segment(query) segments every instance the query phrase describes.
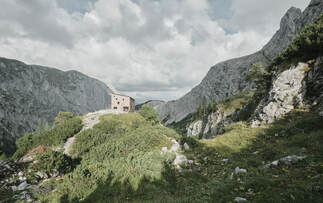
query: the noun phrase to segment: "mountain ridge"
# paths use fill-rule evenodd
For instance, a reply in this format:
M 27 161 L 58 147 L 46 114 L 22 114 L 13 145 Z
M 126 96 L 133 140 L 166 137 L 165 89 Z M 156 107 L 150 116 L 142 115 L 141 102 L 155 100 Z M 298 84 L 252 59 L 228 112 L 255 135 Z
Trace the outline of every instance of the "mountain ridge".
M 212 66 L 199 85 L 195 86 L 192 90 L 179 99 L 162 104 L 156 107 L 159 114 L 159 118 L 169 124 L 178 122 L 197 110 L 198 106 L 204 98 L 209 102 L 214 99 L 220 100 L 226 97 L 231 96 L 243 91 L 250 89 L 252 86 L 252 82 L 246 82 L 244 76 L 246 76 L 250 67 L 257 62 L 262 62 L 265 67 L 282 51 L 284 50 L 293 39 L 300 31 L 301 29 L 310 24 L 322 13 L 323 7 L 323 2 L 319 0 L 312 0 L 307 8 L 302 13 L 301 10 L 294 7 L 290 8 L 282 18 L 280 28 L 271 39 L 261 50 L 249 55 L 224 61 Z

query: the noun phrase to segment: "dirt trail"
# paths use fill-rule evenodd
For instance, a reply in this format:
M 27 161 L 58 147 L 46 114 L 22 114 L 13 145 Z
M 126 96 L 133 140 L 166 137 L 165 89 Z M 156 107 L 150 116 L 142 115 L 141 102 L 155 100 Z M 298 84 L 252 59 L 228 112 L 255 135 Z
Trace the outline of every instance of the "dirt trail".
M 82 129 L 78 134 L 85 130 L 93 128 L 94 125 L 98 123 L 99 123 L 99 117 L 106 114 L 119 114 L 124 113 L 119 111 L 110 109 L 105 109 L 107 110 L 102 110 L 94 112 L 89 113 L 85 115 L 82 121 L 84 126 L 83 127 Z M 64 145 L 64 154 L 69 155 L 69 151 L 71 147 L 75 141 L 75 135 L 72 137 L 68 138 L 68 139 Z

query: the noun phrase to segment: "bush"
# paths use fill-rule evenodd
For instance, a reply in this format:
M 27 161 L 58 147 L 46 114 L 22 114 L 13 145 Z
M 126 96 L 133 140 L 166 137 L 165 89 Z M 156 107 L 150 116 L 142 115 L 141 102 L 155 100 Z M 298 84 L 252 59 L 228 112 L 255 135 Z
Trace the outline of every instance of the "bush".
M 57 125 L 61 124 L 66 121 L 70 119 L 74 118 L 77 116 L 73 113 L 67 112 L 59 112 L 58 116 L 55 119 L 55 125 Z
M 112 133 L 110 134 L 119 133 L 124 133 L 129 127 L 130 126 L 126 124 L 128 123 L 125 123 L 119 120 L 111 118 L 112 119 L 104 120 L 97 124 L 92 128 L 98 130 L 98 132 L 105 133 Z
M 188 137 L 182 137 L 181 140 L 181 145 L 185 145 L 183 144 L 187 143 L 189 147 L 195 148 L 195 147 L 199 146 L 199 143 L 197 139 L 196 138 Z
M 154 124 L 160 123 L 160 120 L 158 118 L 158 114 L 156 110 L 152 107 L 148 105 L 144 105 L 140 108 L 139 113 L 139 114 L 143 116 L 146 120 L 152 122 Z
M 104 133 L 101 131 L 97 129 L 90 129 L 86 130 L 77 135 L 76 136 L 76 142 L 72 145 L 71 154 L 74 156 L 82 156 L 86 153 L 90 151 L 89 150 L 99 145 L 108 141 L 108 139 L 111 139 L 111 134 Z
M 53 146 L 65 143 L 65 142 L 68 138 L 73 136 L 77 133 L 82 129 L 82 122 L 80 118 L 71 118 L 63 122 L 56 126 L 52 129 L 47 131 L 45 131 L 38 136 L 34 136 L 34 142 L 36 145 Z
M 30 150 L 34 147 L 34 142 L 33 135 L 29 133 L 26 133 L 23 137 L 19 138 L 16 142 L 17 148 L 16 152 L 13 154 L 12 159 L 15 160 L 16 160 L 22 157 L 23 156 Z
M 252 81 L 256 83 L 258 89 L 264 86 L 264 82 L 266 81 L 267 76 L 269 76 L 269 73 L 266 71 L 261 62 L 256 62 L 258 63 L 253 64 L 249 71 L 249 72 L 246 78 L 247 81 Z
M 73 168 L 73 160 L 68 156 L 61 152 L 54 151 L 50 149 L 46 149 L 45 153 L 37 154 L 36 157 L 37 163 L 32 165 L 32 169 L 36 171 L 40 171 L 46 173 L 46 174 L 50 174 L 56 171 L 60 174 L 65 174 L 71 172 Z

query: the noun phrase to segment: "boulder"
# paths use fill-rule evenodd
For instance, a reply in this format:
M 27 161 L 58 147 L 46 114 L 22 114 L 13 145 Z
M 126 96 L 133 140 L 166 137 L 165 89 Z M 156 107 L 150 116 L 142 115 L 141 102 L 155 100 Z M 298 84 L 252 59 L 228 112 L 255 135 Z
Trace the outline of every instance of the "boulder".
M 236 167 L 235 170 L 235 174 L 243 173 L 247 173 L 247 170 L 242 168 Z
M 189 126 L 187 129 L 187 137 L 198 137 L 202 132 L 202 126 L 203 122 L 202 120 L 198 120 L 191 124 Z

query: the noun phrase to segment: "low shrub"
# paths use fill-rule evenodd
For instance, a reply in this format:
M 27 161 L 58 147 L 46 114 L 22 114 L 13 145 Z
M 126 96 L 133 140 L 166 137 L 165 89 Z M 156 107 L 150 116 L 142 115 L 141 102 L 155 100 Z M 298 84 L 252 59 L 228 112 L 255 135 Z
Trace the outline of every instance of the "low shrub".
M 182 137 L 181 140 L 181 145 L 184 145 L 185 143 L 189 145 L 187 146 L 194 148 L 200 145 L 199 144 L 199 143 L 197 139 L 196 138 L 188 137 Z
M 76 117 L 76 114 L 68 112 L 59 112 L 58 116 L 55 119 L 55 125 L 59 125 L 67 121 L 68 120 Z
M 22 157 L 23 156 L 30 150 L 34 147 L 34 142 L 33 135 L 29 133 L 26 133 L 23 137 L 19 138 L 16 142 L 17 149 L 15 153 L 13 154 L 12 159 L 15 160 L 16 160 Z
M 94 128 L 95 129 L 89 129 L 84 131 L 77 135 L 76 136 L 76 142 L 72 145 L 71 154 L 74 156 L 82 156 L 94 147 L 104 143 L 111 139 L 112 135 L 116 136 L 116 134 L 111 134 L 103 133 L 103 132 L 99 130 Z
M 64 178 L 63 182 L 58 185 L 59 195 L 46 197 L 59 199 L 66 201 L 78 200 L 99 201 L 107 200 L 104 198 L 115 196 L 126 196 L 130 193 L 138 193 L 138 190 L 146 190 L 149 184 L 156 184 L 160 185 L 167 184 L 167 179 L 175 175 L 169 171 L 170 163 L 174 160 L 175 156 L 169 153 L 161 153 L 162 147 L 169 147 L 173 144 L 166 136 L 179 139 L 179 135 L 173 130 L 160 125 L 153 125 L 150 119 L 146 120 L 141 116 L 137 114 L 105 115 L 100 118 L 100 122 L 91 129 L 86 130 L 77 135 L 72 150 L 72 154 L 76 157 L 81 159 L 81 164 L 71 173 Z
M 71 137 L 77 133 L 82 129 L 82 122 L 80 118 L 74 117 L 62 122 L 58 125 L 51 129 L 52 130 L 45 131 L 38 136 L 34 136 L 33 139 L 35 144 L 40 145 L 49 146 L 53 146 L 65 143 L 66 140 L 70 137 Z
M 47 150 L 43 153 L 37 154 L 36 157 L 36 163 L 31 166 L 33 170 L 43 172 L 47 174 L 50 174 L 56 171 L 60 174 L 65 174 L 71 172 L 73 168 L 73 160 L 68 156 L 61 152 L 54 151 L 50 149 L 45 149 Z
M 144 105 L 140 108 L 139 113 L 139 114 L 143 116 L 146 120 L 152 122 L 154 124 L 160 123 L 160 120 L 158 118 L 158 112 L 152 107 L 148 105 Z

